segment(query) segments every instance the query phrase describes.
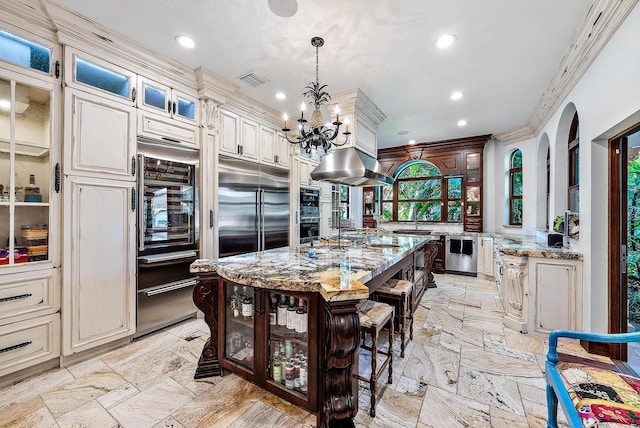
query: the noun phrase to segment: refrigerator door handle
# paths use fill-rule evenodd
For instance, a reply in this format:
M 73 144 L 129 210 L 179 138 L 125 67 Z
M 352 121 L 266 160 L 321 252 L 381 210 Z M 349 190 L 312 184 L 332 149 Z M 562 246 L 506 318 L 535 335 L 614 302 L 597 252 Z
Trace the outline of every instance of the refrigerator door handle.
M 262 251 L 266 249 L 265 230 L 265 191 L 263 188 L 260 192 L 261 196 L 260 204 L 261 206 L 261 210 L 260 208 L 261 214 L 261 246 L 260 250 Z
M 255 207 L 256 215 L 255 220 L 257 239 L 257 246 L 256 251 L 260 251 L 262 249 L 261 234 L 261 216 L 262 212 L 261 201 L 261 191 L 259 188 L 256 192 L 256 209 Z
M 144 242 L 144 238 L 146 225 L 144 217 L 145 200 L 144 187 L 144 174 L 145 156 L 142 154 L 138 154 L 138 171 L 140 172 L 138 176 L 138 195 L 139 193 L 138 201 L 138 231 L 139 235 L 138 240 L 138 251 L 144 251 L 145 247 Z

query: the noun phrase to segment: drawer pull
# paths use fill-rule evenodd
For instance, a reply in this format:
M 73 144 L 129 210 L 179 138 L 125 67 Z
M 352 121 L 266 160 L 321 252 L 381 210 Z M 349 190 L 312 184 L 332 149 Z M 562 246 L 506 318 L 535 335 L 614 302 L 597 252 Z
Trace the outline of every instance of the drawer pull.
M 1 349 L 0 350 L 0 354 L 3 353 L 9 352 L 15 350 L 25 347 L 31 344 L 32 342 L 33 341 L 29 341 L 8 347 Z
M 32 296 L 32 293 L 27 293 L 25 294 L 24 294 L 13 296 L 8 297 L 0 298 L 0 303 L 5 302 L 23 299 L 27 298 Z

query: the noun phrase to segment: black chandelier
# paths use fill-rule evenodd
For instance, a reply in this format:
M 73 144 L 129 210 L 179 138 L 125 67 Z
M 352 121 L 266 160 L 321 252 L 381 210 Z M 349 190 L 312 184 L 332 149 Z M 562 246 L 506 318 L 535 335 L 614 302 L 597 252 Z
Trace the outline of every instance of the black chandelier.
M 282 130 L 286 138 L 289 143 L 298 144 L 301 150 L 310 153 L 312 149 L 323 149 L 326 154 L 331 147 L 332 144 L 338 147 L 343 146 L 347 142 L 350 135 L 348 122 L 348 118 L 345 122 L 346 126 L 346 131 L 342 133 L 345 137 L 344 141 L 341 143 L 336 142 L 342 122 L 339 119 L 339 110 L 336 105 L 336 116 L 335 120 L 331 125 L 323 123 L 323 119 L 320 107 L 327 104 L 331 98 L 328 92 L 324 91 L 327 85 L 320 85 L 318 80 L 318 48 L 324 45 L 324 40 L 320 37 L 313 37 L 310 42 L 316 49 L 316 82 L 311 82 L 304 89 L 302 96 L 311 100 L 307 104 L 313 104 L 315 108 L 311 115 L 311 119 L 307 127 L 307 121 L 304 117 L 305 103 L 303 102 L 301 106 L 301 114 L 298 120 L 298 135 L 292 135 L 293 139 L 291 139 L 288 133 L 292 130 L 287 127 L 288 115 L 284 113 L 284 127 Z

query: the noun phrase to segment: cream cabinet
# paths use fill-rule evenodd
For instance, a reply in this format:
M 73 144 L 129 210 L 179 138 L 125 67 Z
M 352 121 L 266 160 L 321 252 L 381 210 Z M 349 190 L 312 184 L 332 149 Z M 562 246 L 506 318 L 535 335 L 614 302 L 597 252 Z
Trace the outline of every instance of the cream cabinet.
M 135 181 L 136 129 L 136 112 L 134 106 L 67 87 L 65 91 L 64 171 L 66 175 L 78 175 L 131 181 Z
M 264 126 L 259 127 L 260 138 L 259 142 L 260 162 L 267 164 L 275 165 L 277 160 L 276 155 L 276 145 L 278 140 L 276 131 L 274 129 Z
M 219 151 L 224 154 L 236 157 L 239 157 L 241 153 L 241 148 L 239 128 L 240 117 L 236 114 L 222 109 L 220 110 L 219 129 Z
M 199 121 L 198 107 L 199 103 L 197 96 L 184 93 L 169 86 L 154 81 L 142 76 L 137 76 L 137 85 L 138 88 L 136 98 L 137 107 L 162 116 L 194 125 L 198 125 Z
M 478 239 L 478 254 L 477 261 L 478 265 L 477 268 L 477 272 L 490 277 L 494 277 L 494 252 L 493 239 L 492 237 L 480 236 Z
M 528 319 L 530 333 L 548 334 L 551 330 L 560 329 L 582 330 L 582 260 L 577 260 L 542 258 L 529 258 L 529 289 L 528 298 L 531 312 Z
M 529 315 L 528 284 L 528 273 L 527 256 L 521 256 L 503 255 L 504 268 L 501 277 L 501 291 L 505 313 L 503 322 L 505 326 L 522 333 L 527 333 L 527 319 Z
M 285 168 L 290 168 L 291 164 L 291 145 L 286 139 L 283 134 L 279 132 L 278 135 L 275 148 L 275 152 L 276 160 L 275 165 Z
M 135 184 L 121 181 L 70 176 L 65 181 L 65 206 L 64 227 L 65 233 L 63 282 L 65 286 L 63 292 L 63 355 L 83 351 L 135 333 Z
M 241 156 L 249 160 L 259 161 L 259 130 L 260 126 L 257 122 L 244 118 L 240 118 L 240 128 Z
M 326 237 L 331 236 L 332 232 L 332 204 L 331 200 L 320 199 L 320 237 Z
M 299 165 L 299 170 L 298 180 L 301 187 L 309 187 L 311 182 L 310 173 L 310 165 L 308 159 L 302 159 L 298 158 L 297 161 Z
M 199 148 L 199 136 L 200 132 L 198 127 L 192 124 L 174 121 L 174 120 L 165 116 L 155 114 L 144 110 L 138 109 L 137 118 L 137 134 L 140 136 L 156 139 L 186 147 L 195 148 Z

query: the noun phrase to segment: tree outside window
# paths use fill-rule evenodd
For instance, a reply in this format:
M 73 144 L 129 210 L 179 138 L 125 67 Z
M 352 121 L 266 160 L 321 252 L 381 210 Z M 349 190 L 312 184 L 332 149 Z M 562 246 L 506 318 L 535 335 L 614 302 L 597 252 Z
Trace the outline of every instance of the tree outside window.
M 394 186 L 382 186 L 382 215 L 384 220 L 434 222 L 445 222 L 460 223 L 462 219 L 462 176 L 443 177 L 438 167 L 427 161 L 420 161 L 407 166 L 398 174 Z
M 522 171 L 522 154 L 520 150 L 516 150 L 511 155 L 509 165 L 509 225 L 522 225 L 522 211 L 523 207 L 522 196 L 522 186 L 523 182 Z

